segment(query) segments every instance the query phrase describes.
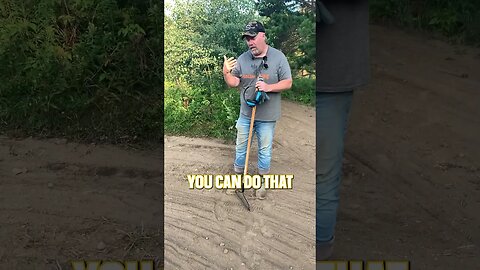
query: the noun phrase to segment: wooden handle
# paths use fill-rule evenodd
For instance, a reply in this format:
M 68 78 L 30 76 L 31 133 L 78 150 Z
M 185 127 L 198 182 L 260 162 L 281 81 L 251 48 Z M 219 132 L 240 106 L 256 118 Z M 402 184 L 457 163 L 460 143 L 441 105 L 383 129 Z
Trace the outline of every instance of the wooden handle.
M 248 169 L 248 164 L 250 148 L 252 135 L 253 128 L 255 116 L 256 111 L 256 107 L 255 105 L 252 109 L 249 132 L 247 144 L 246 160 L 245 162 L 244 175 L 247 175 Z

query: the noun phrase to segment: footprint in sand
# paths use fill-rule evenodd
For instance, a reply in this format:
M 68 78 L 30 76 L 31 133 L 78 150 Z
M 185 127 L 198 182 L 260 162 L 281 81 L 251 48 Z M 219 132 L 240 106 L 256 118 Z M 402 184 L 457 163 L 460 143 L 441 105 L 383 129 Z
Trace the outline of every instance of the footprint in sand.
M 248 259 L 252 258 L 255 253 L 255 245 L 254 240 L 257 235 L 254 231 L 248 230 L 244 235 L 242 241 L 242 245 L 240 251 L 241 255 L 246 259 Z
M 272 238 L 274 234 L 273 233 L 271 229 L 270 229 L 266 226 L 262 226 L 260 230 L 262 235 L 267 238 Z
M 263 237 L 268 238 L 272 238 L 274 235 L 273 231 L 271 229 L 266 223 L 264 218 L 260 218 L 258 219 L 260 223 L 259 222 L 258 226 Z
M 227 219 L 228 214 L 226 210 L 226 208 L 223 202 L 215 201 L 214 208 L 214 213 L 216 220 L 221 221 L 225 221 L 223 220 Z

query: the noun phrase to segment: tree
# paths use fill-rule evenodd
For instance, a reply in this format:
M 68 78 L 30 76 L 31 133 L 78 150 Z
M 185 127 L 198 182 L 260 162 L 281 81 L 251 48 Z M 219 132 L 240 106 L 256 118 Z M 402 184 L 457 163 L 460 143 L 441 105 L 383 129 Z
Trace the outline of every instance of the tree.
M 254 18 L 254 6 L 252 2 L 247 0 L 236 1 L 222 0 L 176 0 L 171 16 L 165 18 L 166 29 L 165 44 L 165 50 L 167 57 L 165 64 L 168 74 L 167 79 L 180 76 L 194 83 L 206 83 L 202 78 L 207 78 L 210 85 L 214 75 L 221 84 L 221 71 L 223 55 L 238 57 L 246 48 L 240 37 L 241 31 L 246 22 Z
M 268 30 L 267 36 L 270 42 L 276 47 L 283 51 L 289 59 L 293 70 L 298 71 L 306 71 L 311 74 L 315 74 L 315 39 L 314 2 L 310 0 L 298 0 L 294 1 L 290 0 L 279 1 L 269 0 L 256 0 L 256 6 L 259 11 L 265 18 L 265 26 Z

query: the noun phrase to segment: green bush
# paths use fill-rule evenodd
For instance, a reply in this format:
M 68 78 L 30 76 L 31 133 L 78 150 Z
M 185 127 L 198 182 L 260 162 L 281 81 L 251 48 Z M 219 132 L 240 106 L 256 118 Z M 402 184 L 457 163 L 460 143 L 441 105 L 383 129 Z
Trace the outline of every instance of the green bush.
M 165 86 L 165 132 L 168 134 L 217 137 L 229 140 L 233 139 L 235 135 L 235 121 L 238 117 L 239 109 L 239 103 L 238 92 L 233 89 L 228 89 L 224 86 L 214 84 L 208 87 L 183 85 L 180 86 L 170 82 L 166 82 Z
M 83 0 L 55 1 L 46 0 L 30 1 L 3 0 L 0 4 L 0 131 L 15 130 L 25 135 L 44 136 L 65 136 L 79 139 L 118 142 L 126 139 L 151 140 L 160 140 L 162 133 L 162 100 L 163 56 L 162 52 L 163 40 L 161 33 L 163 23 L 159 17 L 163 9 L 158 2 L 148 1 Z
M 291 89 L 286 91 L 282 92 L 282 98 L 284 98 L 304 104 L 312 106 L 315 106 L 315 90 L 316 80 L 309 78 L 297 78 L 293 80 L 293 84 Z

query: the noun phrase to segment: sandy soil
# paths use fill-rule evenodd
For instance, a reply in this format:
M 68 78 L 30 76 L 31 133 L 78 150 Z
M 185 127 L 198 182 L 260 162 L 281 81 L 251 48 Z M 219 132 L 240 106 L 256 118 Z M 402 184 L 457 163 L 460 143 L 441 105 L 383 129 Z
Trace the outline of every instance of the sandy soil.
M 162 225 L 165 220 L 165 269 L 314 269 L 314 109 L 285 102 L 282 119 L 278 124 L 274 150 L 273 173 L 295 173 L 294 189 L 289 191 L 271 191 L 265 201 L 250 199 L 254 212 L 247 212 L 234 195 L 227 195 L 217 190 L 188 190 L 186 175 L 192 173 L 229 173 L 233 154 L 233 145 L 211 140 L 167 136 L 165 148 L 165 219 L 162 203 L 162 149 L 138 150 L 115 146 L 82 145 L 61 139 L 45 140 L 0 138 L 0 269 L 70 269 L 68 261 L 75 259 L 154 259 L 162 262 Z M 372 84 L 355 94 L 347 140 L 337 237 L 334 259 L 383 260 L 411 260 L 412 269 L 477 269 L 480 264 L 480 194 L 480 50 L 461 46 L 454 46 L 414 34 L 372 25 Z M 252 165 L 257 158 L 252 154 Z
M 69 261 L 98 259 L 107 260 L 155 260 L 158 265 L 163 258 L 162 239 L 163 227 L 162 182 L 163 164 L 160 148 L 148 152 L 109 146 L 83 145 L 68 142 L 64 139 L 57 139 L 40 141 L 33 139 L 15 140 L 0 136 L 0 218 L 1 222 L 0 247 L 0 269 L 72 269 Z
M 179 137 L 166 137 L 165 145 L 165 269 L 314 269 L 314 234 L 315 230 L 314 215 L 314 175 L 315 113 L 313 108 L 284 102 L 282 106 L 283 115 L 276 128 L 271 173 L 278 174 L 291 174 L 295 176 L 292 190 L 274 190 L 267 192 L 268 200 L 255 200 L 251 190 L 247 196 L 254 211 L 249 212 L 245 209 L 236 195 L 227 195 L 224 191 L 216 189 L 206 190 L 188 190 L 187 174 L 231 174 L 233 169 L 234 146 L 208 140 Z M 256 147 L 251 150 L 250 175 L 255 172 L 257 156 Z
M 411 261 L 412 269 L 477 269 L 480 264 L 480 180 L 480 97 L 480 50 L 461 46 L 453 46 L 413 34 L 374 25 L 371 29 L 373 81 L 367 89 L 356 93 L 346 146 L 345 177 L 341 194 L 342 198 L 339 218 L 335 259 L 403 259 Z

